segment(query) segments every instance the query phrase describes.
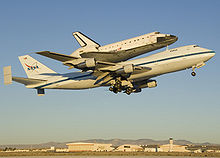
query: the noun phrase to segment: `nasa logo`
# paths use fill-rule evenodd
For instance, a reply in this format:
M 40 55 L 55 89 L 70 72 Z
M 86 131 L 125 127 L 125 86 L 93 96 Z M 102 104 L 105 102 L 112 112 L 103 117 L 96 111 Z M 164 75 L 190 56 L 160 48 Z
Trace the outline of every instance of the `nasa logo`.
M 25 65 L 27 68 L 27 70 L 32 70 L 39 69 L 38 65 L 36 64 L 38 63 L 36 63 L 31 66 L 25 63 Z

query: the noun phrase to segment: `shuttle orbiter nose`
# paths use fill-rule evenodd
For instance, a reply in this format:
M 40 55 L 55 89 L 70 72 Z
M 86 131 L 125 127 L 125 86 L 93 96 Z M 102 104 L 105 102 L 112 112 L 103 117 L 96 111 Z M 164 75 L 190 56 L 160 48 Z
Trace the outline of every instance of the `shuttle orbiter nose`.
M 169 40 L 173 42 L 173 43 L 177 41 L 178 39 L 178 37 L 174 35 L 167 34 L 165 37 L 166 40 Z
M 159 43 L 162 44 L 164 46 L 166 46 L 171 44 L 177 41 L 178 39 L 178 37 L 170 34 L 163 34 L 162 38 L 161 36 L 157 37 L 157 42 L 161 42 Z

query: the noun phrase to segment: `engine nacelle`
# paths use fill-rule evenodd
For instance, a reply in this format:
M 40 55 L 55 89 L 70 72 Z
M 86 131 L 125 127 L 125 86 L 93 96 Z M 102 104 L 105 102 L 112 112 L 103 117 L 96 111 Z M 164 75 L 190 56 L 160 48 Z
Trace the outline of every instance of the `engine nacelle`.
M 152 80 L 149 82 L 147 82 L 147 87 L 149 88 L 153 88 L 157 86 L 157 84 L 156 80 Z
M 155 80 L 148 80 L 147 82 L 145 81 L 146 82 L 137 83 L 139 89 L 140 88 L 148 88 L 146 87 L 150 88 L 153 88 L 157 86 L 157 81 Z
M 83 62 L 77 65 L 77 67 L 82 69 L 85 68 L 91 68 L 96 66 L 96 62 L 94 58 L 90 58 L 88 59 L 87 59 Z
M 133 64 L 129 64 L 129 65 L 122 66 L 124 67 L 116 71 L 117 74 L 129 74 L 133 72 L 134 70 L 134 68 Z

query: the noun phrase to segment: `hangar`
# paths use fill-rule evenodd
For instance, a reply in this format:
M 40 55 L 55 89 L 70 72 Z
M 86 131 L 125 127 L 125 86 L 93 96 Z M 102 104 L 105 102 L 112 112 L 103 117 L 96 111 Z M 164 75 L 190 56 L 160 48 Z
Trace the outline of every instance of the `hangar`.
M 68 151 L 71 152 L 76 152 L 91 151 L 111 151 L 115 148 L 112 147 L 112 144 L 105 144 L 89 143 L 80 142 L 76 143 L 72 143 L 66 144 L 68 147 Z
M 126 144 L 119 146 L 115 151 L 132 152 L 143 151 L 143 148 L 138 145 Z

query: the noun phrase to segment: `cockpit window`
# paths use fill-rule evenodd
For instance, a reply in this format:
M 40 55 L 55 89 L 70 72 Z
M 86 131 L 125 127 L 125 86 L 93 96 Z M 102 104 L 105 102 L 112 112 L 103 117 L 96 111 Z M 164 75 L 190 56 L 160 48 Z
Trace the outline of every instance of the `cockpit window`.
M 198 45 L 194 45 L 193 47 L 200 47 Z
M 177 49 L 171 49 L 170 52 L 178 51 L 177 50 Z

